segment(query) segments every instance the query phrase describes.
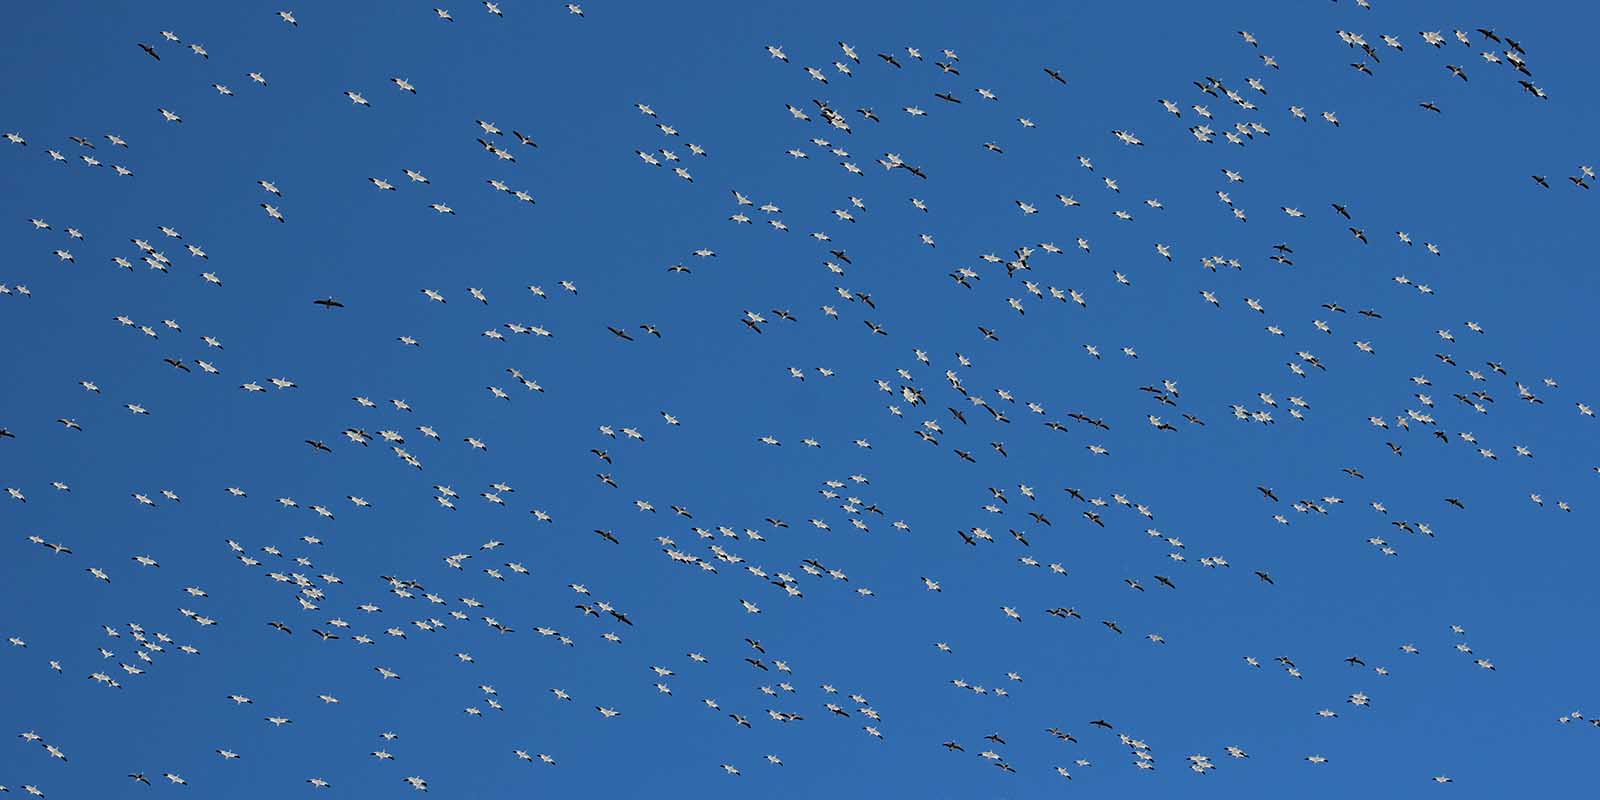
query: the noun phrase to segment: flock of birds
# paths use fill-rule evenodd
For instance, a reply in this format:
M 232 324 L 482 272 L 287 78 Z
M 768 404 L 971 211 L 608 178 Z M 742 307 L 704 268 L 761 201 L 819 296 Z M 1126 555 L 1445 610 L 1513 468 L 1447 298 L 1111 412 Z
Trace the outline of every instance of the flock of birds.
M 1069 441 L 1092 459 L 1112 459 L 1125 436 L 1202 436 L 1219 426 L 1310 422 L 1322 380 L 1360 381 L 1360 366 L 1389 348 L 1377 305 L 1323 302 L 1310 320 L 1271 319 L 1264 300 L 1203 288 L 1192 301 L 1258 322 L 1292 390 L 1243 389 L 1223 407 L 1196 405 L 1177 377 L 1157 375 L 1130 391 L 1152 405 L 1135 413 L 1067 407 L 981 380 L 982 348 L 1004 340 L 1009 321 L 1107 304 L 1080 276 L 1070 287 L 1058 259 L 1094 254 L 1094 214 L 1110 226 L 1165 212 L 1166 200 L 1137 195 L 1089 155 L 1076 156 L 1096 196 L 1016 197 L 1003 213 L 1059 214 L 1070 239 L 998 243 L 993 252 L 953 257 L 949 303 L 985 303 L 968 351 L 940 356 L 907 340 L 877 376 L 837 376 L 834 367 L 782 367 L 795 384 L 851 379 L 883 407 L 878 437 L 903 436 L 968 466 L 986 523 L 949 528 L 875 496 L 865 433 L 843 442 L 860 470 L 812 486 L 823 502 L 751 523 L 711 524 L 697 511 L 620 491 L 647 478 L 622 474 L 632 451 L 675 429 L 716 424 L 687 411 L 650 411 L 652 422 L 597 423 L 589 451 L 549 456 L 579 463 L 657 533 L 638 535 L 526 507 L 527 530 L 569 532 L 598 548 L 654 548 L 663 566 L 718 577 L 702 587 L 742 614 L 746 630 L 719 632 L 718 657 L 747 665 L 756 683 L 738 702 L 708 696 L 692 704 L 729 725 L 750 729 L 844 720 L 861 735 L 975 758 L 1002 772 L 1047 771 L 1068 780 L 1101 768 L 1077 747 L 1090 737 L 1113 737 L 1133 769 L 1158 769 L 1150 739 L 1105 717 L 1055 724 L 1042 734 L 1077 754 L 1042 759 L 1009 752 L 1021 732 L 970 731 L 954 736 L 891 728 L 863 690 L 839 689 L 829 676 L 806 675 L 799 653 L 771 651 L 759 636 L 763 608 L 841 584 L 865 602 L 881 593 L 943 593 L 948 577 L 881 574 L 873 587 L 847 574 L 848 534 L 953 538 L 978 552 L 1013 545 L 1021 567 L 1066 579 L 1066 559 L 1038 554 L 1073 525 L 1083 537 L 1118 528 L 1143 534 L 1156 546 L 1147 575 L 1104 577 L 1133 593 L 1175 592 L 1187 572 L 1230 573 L 1234 558 L 1156 527 L 1156 504 L 1125 490 L 1062 485 L 1055 475 L 1009 486 L 983 477 L 1022 443 Z M 328 565 L 329 532 L 266 543 L 218 537 L 233 572 L 160 577 L 182 599 L 172 620 L 117 623 L 73 620 L 100 641 L 80 652 L 36 653 L 25 632 L 8 633 L 7 672 L 43 693 L 75 692 L 81 679 L 107 691 L 142 692 L 154 673 L 197 669 L 221 638 L 265 647 L 284 637 L 370 650 L 367 684 L 350 677 L 346 693 L 366 693 L 405 677 L 390 658 L 397 648 L 438 648 L 477 696 L 460 712 L 473 718 L 506 710 L 500 688 L 475 680 L 467 644 L 481 636 L 536 636 L 558 647 L 623 644 L 634 625 L 671 629 L 652 609 L 623 608 L 596 586 L 539 569 L 538 543 L 518 530 L 442 554 L 442 575 L 345 578 L 362 564 Z M 893 113 L 930 125 L 955 105 L 1003 105 L 1006 89 L 965 83 L 956 49 L 837 45 L 752 44 L 754 66 L 791 75 L 818 98 L 784 104 L 798 144 L 774 149 L 774 159 L 835 163 L 848 189 L 836 207 L 815 212 L 839 228 L 867 227 L 869 198 L 930 212 L 922 187 L 938 184 L 940 168 L 888 146 L 878 157 L 852 151 Z M 1558 377 L 1528 373 L 1489 351 L 1490 326 L 1440 307 L 1433 284 L 1397 273 L 1391 283 L 1436 324 L 1433 360 L 1416 366 L 1399 404 L 1373 386 L 1366 418 L 1374 458 L 1402 458 L 1413 448 L 1446 447 L 1462 462 L 1534 459 L 1508 405 L 1591 420 L 1595 401 L 1563 396 Z M 1249 177 L 1226 147 L 1253 148 L 1300 125 L 1346 126 L 1338 111 L 1281 100 L 1291 71 L 1250 31 L 1234 39 L 1260 62 L 1260 76 L 1192 79 L 1187 99 L 1153 98 L 1148 127 L 1175 126 L 1173 138 L 1112 129 L 1109 148 L 1217 145 L 1214 196 L 1227 220 L 1250 221 L 1242 190 Z M 463 490 L 428 461 L 440 447 L 499 452 L 465 420 L 347 386 L 319 386 L 338 396 L 348 425 L 296 435 L 308 458 L 352 458 L 350 469 L 380 470 L 372 455 L 393 459 L 396 484 L 424 475 L 430 505 L 445 513 L 479 501 L 497 507 L 527 506 L 510 478 Z M 1361 80 L 1394 69 L 1436 69 L 1442 81 L 1498 82 L 1508 102 L 1547 102 L 1523 42 L 1491 28 L 1397 34 L 1338 30 Z M 25 226 L 39 257 L 64 269 L 187 273 L 224 292 L 227 260 L 176 225 L 131 232 L 92 220 L 61 222 L 42 215 L 3 223 Z M 805 234 L 827 273 L 808 302 L 818 310 L 718 308 L 734 335 L 771 337 L 806 318 L 849 322 L 865 347 L 902 339 L 877 313 L 895 300 L 893 287 L 847 288 L 847 276 L 867 282 L 873 270 L 852 260 L 846 230 Z M 52 493 L 71 498 L 69 481 L 32 474 L 4 451 L 57 435 L 82 436 L 162 411 L 162 403 L 84 376 L 76 387 L 97 405 L 80 417 L 0 419 L 0 457 L 8 462 L 6 496 L 20 506 Z M 87 591 L 116 592 L 128 583 L 148 586 L 163 554 L 26 532 L 27 549 L 7 552 L 26 570 L 75 575 Z M 164 369 L 226 381 L 248 396 L 302 391 L 287 373 L 232 379 L 223 340 L 132 309 L 104 323 L 134 339 L 199 341 L 199 354 L 161 357 Z M 67 169 L 106 170 L 133 181 L 162 180 L 134 169 L 139 141 L 113 132 L 58 141 L 19 128 L 5 132 L 10 159 L 47 158 Z M 1333 464 L 1328 472 L 1376 516 L 1365 542 L 1380 556 L 1397 557 L 1405 542 L 1444 534 L 1426 515 L 1469 511 L 1469 499 L 1452 495 L 1394 517 L 1359 465 Z M 1271 204 L 1260 212 L 1339 231 L 1364 246 L 1401 248 L 1447 260 L 1449 247 L 1362 213 L 1353 202 L 1331 200 L 1313 205 Z M 631 154 L 645 171 L 696 185 L 695 165 L 714 156 L 648 102 L 635 103 L 642 128 L 661 138 Z M 826 99 L 835 84 L 875 70 L 890 80 L 915 70 L 938 72 L 946 88 L 898 108 L 846 107 Z M 45 798 L 56 763 L 67 764 L 71 732 L 27 728 L 17 737 L 34 755 L 8 754 L 0 781 Z M 995 593 L 994 624 L 1081 624 L 1164 647 L 1164 633 L 1129 626 L 1107 609 L 1015 606 Z M 1240 484 L 1276 526 L 1334 514 L 1347 501 L 1329 486 L 1290 491 L 1244 479 Z M 485 582 L 551 581 L 571 592 L 571 619 L 533 622 L 527 607 L 475 599 Z M 209 47 L 165 29 L 126 45 L 129 59 L 171 70 L 204 69 Z M 525 131 L 478 118 L 461 146 L 480 148 L 491 164 L 506 167 L 548 150 Z M 402 197 L 443 217 L 457 214 L 421 164 L 366 178 L 372 192 Z M 673 695 L 676 676 L 711 663 L 710 646 L 678 656 L 628 654 L 661 697 Z M 720 187 L 726 223 L 791 231 L 779 203 Z M 1153 269 L 1190 261 L 1209 273 L 1246 270 L 1245 258 L 1188 251 L 1178 242 L 1151 240 L 1146 258 Z M 570 388 L 510 366 L 480 390 L 506 404 Z M 294 187 L 261 177 L 252 192 L 273 234 L 295 227 Z M 767 542 L 831 534 L 833 556 L 763 565 Z M 1393 642 L 1391 661 L 1351 654 L 1343 665 L 1368 675 L 1373 686 L 1425 650 L 1413 642 Z M 332 521 L 389 499 L 351 494 L 338 502 L 264 501 Z M 549 324 L 513 321 L 471 333 L 493 348 L 518 337 L 562 343 Z M 1452 623 L 1430 642 L 1486 675 L 1497 667 Z M 265 620 L 229 613 L 227 595 L 254 590 L 264 577 L 279 610 Z M 1251 757 L 1245 742 L 1172 759 L 1199 775 Z M 555 702 L 588 706 L 602 719 L 627 721 L 628 707 L 558 687 L 534 687 Z M 492 304 L 489 288 L 418 286 L 419 304 Z M 602 326 L 623 347 L 671 337 L 668 324 L 615 321 Z M 705 246 L 667 267 L 665 281 L 706 281 L 717 250 Z M 1597 177 L 1591 164 L 1574 164 L 1564 176 L 1531 175 L 1541 190 L 1589 191 Z M 956 691 L 1005 698 L 1024 684 L 1018 671 L 1000 670 L 1001 681 L 949 680 Z M 1374 712 L 1380 688 L 1303 712 L 1325 719 Z M 190 784 L 176 766 L 128 764 L 125 780 L 145 786 Z M 529 286 L 522 302 L 586 301 L 574 279 Z M 1295 681 L 1307 677 L 1293 656 L 1231 655 L 1247 670 L 1277 669 Z M 394 101 L 371 87 L 327 87 L 362 115 Z M 824 448 L 821 439 L 749 432 L 754 448 Z M 154 510 L 184 501 L 176 489 L 130 488 L 132 503 Z M 1549 512 L 1579 513 L 1579 500 L 1532 487 L 1526 501 Z M 1065 66 L 1010 77 L 1066 92 L 1076 79 Z M 1293 269 L 1307 249 L 1286 241 L 1263 248 L 1270 269 Z M 187 109 L 151 104 L 162 135 L 180 137 Z M 370 758 L 400 763 L 399 732 L 375 731 Z M 532 190 L 494 176 L 480 181 L 519 205 L 539 203 Z M 318 314 L 344 314 L 363 297 L 301 297 Z M 557 754 L 508 742 L 503 757 L 556 767 Z M 1140 358 L 1134 346 L 1082 343 L 1086 359 Z M 1275 592 L 1284 579 L 1259 564 L 1242 564 L 1246 579 Z M 258 757 L 239 744 L 199 741 L 221 761 Z M 1103 292 L 1134 291 L 1135 265 L 1113 269 Z M 302 29 L 319 21 L 285 9 L 260 23 Z M 389 92 L 426 97 L 423 81 L 392 75 Z M 972 158 L 1003 157 L 1009 146 L 999 139 L 972 143 Z M 262 726 L 294 725 L 293 709 L 261 709 Z M 227 483 L 202 489 L 250 503 L 258 494 Z M 270 64 L 244 75 L 253 90 L 271 91 Z M 428 792 L 431 779 L 400 768 L 393 781 Z M 27 283 L 5 283 L 0 296 L 37 303 Z M 215 701 L 241 709 L 257 704 L 245 688 Z M 706 768 L 739 777 L 756 766 L 729 760 Z M 434 8 L 439 24 L 467 25 L 466 15 Z M 323 774 L 296 777 L 314 791 L 334 788 Z M 402 332 L 390 344 L 404 353 L 425 343 Z M 1446 115 L 1444 103 L 1420 97 L 1419 111 Z M 1302 760 L 1318 768 L 1334 760 L 1308 748 Z M 237 92 L 215 75 L 204 78 L 224 98 Z M 938 249 L 935 233 L 918 232 L 915 246 Z M 499 20 L 503 3 L 483 2 L 481 12 Z M 1573 710 L 1559 722 L 1600 724 Z M 1025 114 L 1013 122 L 1024 133 L 1040 125 Z M 1453 782 L 1443 771 L 1420 775 L 1418 781 Z M 340 705 L 331 691 L 309 702 Z M 786 763 L 773 751 L 762 766 Z

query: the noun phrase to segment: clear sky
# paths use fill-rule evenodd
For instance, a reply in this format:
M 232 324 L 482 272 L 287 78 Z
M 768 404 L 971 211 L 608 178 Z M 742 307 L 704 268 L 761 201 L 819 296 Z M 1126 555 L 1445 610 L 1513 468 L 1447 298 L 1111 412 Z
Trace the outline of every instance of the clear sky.
M 451 797 L 1029 796 L 1079 790 L 1133 797 L 1397 796 L 1582 790 L 1598 730 L 1556 718 L 1593 707 L 1595 473 L 1600 380 L 1592 366 L 1594 194 L 1568 180 L 1596 162 L 1591 12 L 1568 4 L 1341 2 L 1192 4 L 742 3 L 542 3 L 505 0 L 501 19 L 463 1 L 445 22 L 425 3 L 348 3 L 295 8 L 296 27 L 260 3 L 38 3 L 10 10 L 0 38 L 0 129 L 27 139 L 0 151 L 0 335 L 7 366 L 0 402 L 0 483 L 27 498 L 0 497 L 0 633 L 27 645 L 0 645 L 0 784 L 56 797 L 143 797 L 175 772 L 208 797 L 302 796 L 401 796 L 408 775 Z M 1515 39 L 1545 100 L 1524 91 L 1499 44 L 1476 29 Z M 307 610 L 272 573 L 304 575 L 322 591 Z M 129 623 L 174 639 L 143 663 Z M 381 575 L 416 581 L 444 602 L 395 596 Z M 1141 772 L 1118 733 L 1147 744 L 1157 769 Z M 1035 248 L 1022 273 L 979 257 Z M 1107 502 L 1096 527 L 1064 488 Z M 600 600 L 626 613 L 632 625 L 572 607 Z M 135 238 L 166 254 L 169 272 L 147 268 Z M 1233 420 L 1232 405 L 1272 413 L 1273 424 Z M 1235 145 L 1222 134 L 1252 120 L 1266 129 Z M 1214 78 L 1256 109 L 1195 88 Z M 851 132 L 828 127 L 813 99 L 841 112 Z M 670 560 L 657 536 L 717 570 Z M 418 470 L 375 436 L 398 431 Z M 946 370 L 1009 423 L 953 391 Z M 1364 37 L 1377 59 L 1341 42 L 1338 30 Z M 928 175 L 878 166 L 892 152 Z M 1177 384 L 1167 406 L 1140 389 Z M 808 575 L 807 558 L 849 578 Z

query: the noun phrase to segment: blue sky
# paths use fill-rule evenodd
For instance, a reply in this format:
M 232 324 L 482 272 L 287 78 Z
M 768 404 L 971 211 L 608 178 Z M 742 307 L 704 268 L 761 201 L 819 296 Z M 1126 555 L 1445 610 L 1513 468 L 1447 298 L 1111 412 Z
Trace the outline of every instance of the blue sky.
M 1062 786 L 1151 797 L 1447 791 L 1479 796 L 1582 786 L 1591 726 L 1555 722 L 1594 697 L 1583 613 L 1600 601 L 1589 575 L 1598 422 L 1574 409 L 1600 400 L 1585 354 L 1596 287 L 1586 232 L 1596 198 L 1566 180 L 1596 159 L 1585 11 L 1535 5 L 1339 3 L 1119 7 L 1048 4 L 585 4 L 585 14 L 507 0 L 501 20 L 462 3 L 444 23 L 423 3 L 296 9 L 297 28 L 257 4 L 33 6 L 8 17 L 0 125 L 29 144 L 0 143 L 0 283 L 33 292 L 0 296 L 9 379 L 0 393 L 0 479 L 28 501 L 5 500 L 1 632 L 28 645 L 0 648 L 0 718 L 65 750 L 66 764 L 19 738 L 0 748 L 0 784 L 58 796 L 141 796 L 127 772 L 181 773 L 196 791 L 276 798 L 324 777 L 330 797 L 401 794 L 411 774 L 449 795 L 592 794 L 1037 796 Z M 722 562 L 716 575 L 669 561 L 654 537 L 710 559 L 691 525 L 763 534 L 714 542 L 770 572 L 796 575 L 803 599 Z M 1524 93 L 1512 73 L 1450 37 L 1481 26 L 1517 38 L 1548 101 Z M 134 661 L 130 621 L 202 650 L 164 653 L 114 691 L 82 676 Z M 1243 146 L 1193 141 L 1194 104 L 1269 128 Z M 423 470 L 339 435 L 349 426 L 402 432 Z M 1013 280 L 977 256 L 1043 242 L 1062 246 Z M 730 223 L 734 191 L 780 206 L 788 231 Z M 1154 521 L 1112 503 L 1103 530 L 1084 521 L 1067 488 L 1147 504 Z M 1113 430 L 1048 431 L 1026 403 L 1105 418 Z M 882 511 L 862 534 L 821 490 L 829 479 Z M 314 612 L 272 571 L 340 575 Z M 1453 441 L 1366 423 L 1429 410 Z M 1097 718 L 1151 745 L 1159 768 L 1145 774 Z M 498 123 L 518 161 L 501 163 L 477 145 L 479 119 Z M 1212 75 L 1261 106 L 1250 115 L 1192 86 Z M 417 579 L 449 605 L 393 597 L 379 575 Z M 947 369 L 1013 420 L 998 424 L 947 387 Z M 629 613 L 633 627 L 581 617 L 572 604 L 600 598 Z M 1275 425 L 1234 422 L 1230 404 L 1261 408 L 1258 391 L 1276 396 Z M 681 154 L 693 184 L 632 155 L 665 147 Z M 1083 292 L 1087 308 L 1030 297 L 1021 280 Z M 914 408 L 876 390 L 876 379 L 921 387 L 930 405 Z M 146 269 L 130 239 L 147 239 L 175 262 L 168 275 Z M 795 669 L 792 676 L 754 670 L 746 636 Z M 431 616 L 451 625 L 398 642 L 381 631 Z M 799 317 L 752 334 L 740 314 L 777 308 Z M 1158 408 L 1138 386 L 1177 380 L 1179 408 Z M 1283 365 L 1305 348 L 1329 367 L 1301 380 Z M 817 122 L 813 97 L 847 114 L 850 135 Z M 831 72 L 842 39 L 862 52 L 853 78 Z M 543 325 L 554 337 L 479 335 L 508 322 Z M 1289 511 L 1295 498 L 1342 497 L 1326 516 Z M 873 163 L 890 151 L 927 170 L 927 181 Z M 1482 388 L 1496 400 L 1482 416 L 1450 396 Z M 998 731 L 1009 775 L 976 756 Z M 238 385 L 273 376 L 299 387 L 247 395 Z M 1381 64 L 1342 44 L 1337 29 L 1365 35 Z M 509 560 L 533 572 L 495 582 L 480 571 Z M 128 179 L 79 163 L 80 152 L 135 170 Z M 804 558 L 844 571 L 849 583 L 801 573 Z M 213 362 L 221 375 L 177 372 L 167 358 Z M 353 623 L 338 642 L 310 633 L 335 616 Z M 977 525 L 998 540 L 969 548 L 953 532 Z M 637 427 L 646 441 L 607 440 L 597 426 Z M 499 508 L 477 496 L 498 480 L 515 487 Z M 488 188 L 492 178 L 533 194 L 532 207 Z M 955 678 L 1010 691 L 1004 699 L 953 688 Z M 937 448 L 911 434 L 927 418 L 943 426 Z M 1066 578 L 1017 563 L 1023 554 L 1067 567 Z M 962 265 L 984 275 L 969 291 L 945 276 Z M 883 716 L 876 741 L 850 692 Z M 959 53 L 959 77 L 932 65 L 944 47 Z M 1435 539 L 1399 532 L 1392 519 L 1431 524 Z M 512 748 L 553 755 L 556 767 L 518 762 Z M 850 254 L 843 277 L 823 269 L 834 246 Z M 435 483 L 462 494 L 453 513 L 435 503 Z M 876 310 L 839 298 L 835 286 L 872 294 Z M 265 563 L 250 569 L 232 558 L 230 538 Z M 986 512 L 991 486 L 1008 490 L 1003 515 Z M 1292 268 L 1267 260 L 1277 242 L 1293 245 Z M 1203 268 L 1209 254 L 1240 259 L 1243 270 Z M 571 649 L 531 632 L 543 624 L 572 637 Z M 1200 777 L 1183 760 L 1197 752 L 1219 765 Z M 113 321 L 121 313 L 158 330 L 154 339 Z M 505 370 L 516 367 L 547 390 L 527 393 Z M 30 534 L 74 548 L 59 557 L 26 540 Z M 494 685 L 505 712 L 488 711 L 478 684 Z M 177 613 L 182 606 L 220 621 L 203 630 Z M 1308 401 L 1305 422 L 1288 418 L 1288 395 Z M 517 629 L 499 636 L 476 619 L 486 613 Z M 1180 425 L 1174 434 L 1144 424 L 1150 412 Z M 1503 362 L 1481 385 L 1463 371 Z M 675 670 L 661 696 L 651 664 Z M 1546 401 L 1518 403 L 1516 380 Z M 1480 459 L 1461 431 L 1500 456 Z M 780 725 L 767 707 L 807 717 Z M 458 573 L 442 557 L 474 553 Z

